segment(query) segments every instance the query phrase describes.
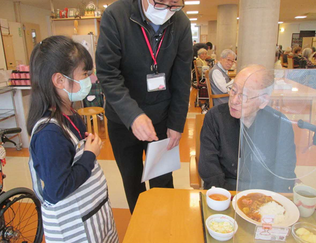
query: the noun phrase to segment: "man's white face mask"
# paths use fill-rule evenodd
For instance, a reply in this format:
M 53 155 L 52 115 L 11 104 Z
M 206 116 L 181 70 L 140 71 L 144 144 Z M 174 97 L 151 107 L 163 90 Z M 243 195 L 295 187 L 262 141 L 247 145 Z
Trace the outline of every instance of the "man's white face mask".
M 148 4 L 148 6 L 147 11 L 144 11 L 146 16 L 153 24 L 158 25 L 162 25 L 172 17 L 175 12 L 173 12 L 168 9 L 163 10 L 159 10 L 155 9 L 153 5 L 149 3 L 149 0 L 147 0 Z

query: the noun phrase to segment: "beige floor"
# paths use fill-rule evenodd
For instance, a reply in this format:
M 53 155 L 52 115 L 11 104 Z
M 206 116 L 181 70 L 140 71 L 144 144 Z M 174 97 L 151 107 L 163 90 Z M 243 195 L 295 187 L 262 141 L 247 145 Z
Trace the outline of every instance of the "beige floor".
M 7 157 L 7 163 L 3 170 L 7 177 L 4 181 L 4 190 L 6 191 L 13 188 L 20 187 L 26 187 L 32 189 L 32 185 L 29 171 L 28 166 L 28 158 L 24 157 Z M 108 182 L 110 199 L 113 208 L 118 208 L 127 209 L 128 207 L 124 192 L 122 181 L 117 167 L 115 161 L 107 160 L 98 160 L 105 174 L 106 178 Z M 186 189 L 190 189 L 189 182 L 189 163 L 181 163 L 181 169 L 174 172 L 174 180 L 175 188 Z

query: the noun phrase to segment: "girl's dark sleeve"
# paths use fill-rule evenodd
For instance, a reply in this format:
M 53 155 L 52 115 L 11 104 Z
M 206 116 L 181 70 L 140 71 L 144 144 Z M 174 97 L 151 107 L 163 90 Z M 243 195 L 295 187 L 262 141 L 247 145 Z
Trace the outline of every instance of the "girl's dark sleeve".
M 91 170 L 94 168 L 95 154 L 89 151 L 84 151 L 81 158 L 73 165 L 72 165 L 75 152 L 74 146 L 70 140 L 66 139 L 64 135 L 61 132 L 60 128 L 56 126 L 56 128 L 41 131 L 37 134 L 34 135 L 33 140 L 31 144 L 32 148 L 31 152 L 35 159 L 33 158 L 35 169 L 44 183 L 44 199 L 52 203 L 56 203 L 65 198 L 73 192 L 89 178 L 91 174 Z

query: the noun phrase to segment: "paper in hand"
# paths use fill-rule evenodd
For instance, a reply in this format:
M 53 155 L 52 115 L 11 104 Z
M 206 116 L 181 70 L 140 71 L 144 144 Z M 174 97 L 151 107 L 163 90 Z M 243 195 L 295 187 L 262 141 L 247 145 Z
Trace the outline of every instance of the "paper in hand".
M 179 145 L 170 150 L 166 150 L 170 140 L 168 137 L 167 139 L 161 140 L 154 142 L 149 143 L 147 149 L 145 164 L 142 177 L 142 182 L 146 181 L 173 171 L 180 169 L 180 164 Z

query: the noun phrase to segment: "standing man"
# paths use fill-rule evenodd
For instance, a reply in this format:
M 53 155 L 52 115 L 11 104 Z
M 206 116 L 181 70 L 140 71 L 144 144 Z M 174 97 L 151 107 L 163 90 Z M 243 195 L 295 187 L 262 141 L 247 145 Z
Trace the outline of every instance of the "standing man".
M 170 138 L 168 150 L 178 145 L 185 123 L 189 99 L 192 56 L 192 39 L 189 19 L 181 10 L 184 6 L 183 0 L 118 0 L 109 6 L 105 11 L 102 17 L 96 55 L 97 75 L 105 92 L 106 100 L 105 112 L 108 119 L 108 131 L 115 158 L 122 177 L 126 196 L 131 213 L 133 211 L 139 194 L 147 189 L 141 181 L 143 166 L 142 154 L 147 147 L 148 142 L 166 138 Z M 162 187 L 173 188 L 172 172 L 148 181 L 151 187 Z
M 226 50 L 223 50 L 220 57 L 220 61 L 216 64 L 214 66 L 210 72 L 209 73 L 209 78 L 211 85 L 213 95 L 214 94 L 223 94 L 227 93 L 227 85 L 230 81 L 230 79 L 228 75 L 228 71 L 233 65 L 235 61 L 236 57 L 236 55 L 233 51 L 229 49 L 224 49 Z M 213 99 L 214 106 L 224 103 L 228 103 L 228 97 L 225 97 L 221 98 Z

